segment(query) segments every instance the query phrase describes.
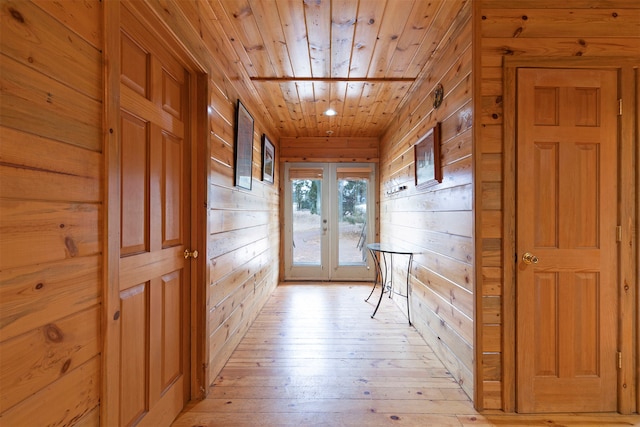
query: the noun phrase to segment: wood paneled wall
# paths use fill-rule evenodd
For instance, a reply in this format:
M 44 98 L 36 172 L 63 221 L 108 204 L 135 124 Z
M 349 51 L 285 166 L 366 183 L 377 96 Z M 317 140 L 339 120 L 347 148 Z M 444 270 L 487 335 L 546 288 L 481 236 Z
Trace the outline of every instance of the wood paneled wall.
M 254 125 L 253 180 L 251 192 L 234 188 L 233 149 L 233 129 L 236 94 L 223 92 L 217 82 L 211 81 L 214 86 L 210 93 L 210 121 L 212 133 L 209 199 L 209 232 L 208 247 L 209 271 L 208 312 L 210 384 L 214 380 L 278 282 L 279 248 L 279 180 L 276 172 L 273 185 L 261 180 L 261 134 L 266 133 L 273 142 L 276 134 L 265 127 L 264 122 L 256 120 Z
M 103 3 L 98 1 L 4 1 L 0 2 L 0 88 L 0 352 L 0 425 L 98 425 L 101 394 L 102 306 L 105 237 L 102 230 L 106 219 L 104 189 L 106 180 L 103 150 Z M 249 88 L 226 37 L 216 25 L 216 18 L 206 2 L 167 1 L 161 4 L 149 2 L 151 8 L 169 26 L 202 69 L 208 85 L 208 189 L 206 294 L 201 304 L 206 306 L 206 384 L 211 383 L 278 282 L 279 248 L 279 194 L 277 178 L 273 185 L 261 182 L 261 135 L 266 132 L 277 145 L 278 138 L 255 94 Z M 253 191 L 238 190 L 233 184 L 234 108 L 239 97 L 254 116 Z M 202 19 L 213 24 L 202 26 Z
M 398 110 L 394 121 L 381 140 L 380 169 L 380 235 L 382 241 L 419 247 L 424 252 L 414 258 L 411 281 L 413 292 L 410 300 L 413 323 L 466 392 L 473 396 L 474 282 L 473 198 L 472 149 L 472 38 L 471 1 L 444 1 L 442 13 L 448 19 L 438 20 L 428 36 L 440 41 L 435 47 L 428 77 L 414 90 L 411 101 Z M 416 189 L 414 177 L 414 144 L 439 121 L 442 127 L 441 152 L 443 175 L 442 183 L 425 189 Z M 442 105 L 436 110 L 433 105 L 433 92 L 438 82 L 443 85 L 445 93 Z M 398 258 L 394 263 L 394 280 L 403 280 L 406 275 L 406 263 Z M 407 190 L 389 194 L 388 190 L 407 185 Z
M 0 6 L 0 252 L 0 424 L 9 426 L 36 425 L 69 425 L 76 422 L 98 424 L 101 368 L 102 223 L 104 216 L 102 197 L 102 125 L 101 2 L 52 2 L 1 1 Z
M 280 161 L 285 162 L 371 162 L 377 163 L 379 160 L 379 139 L 368 137 L 354 137 L 350 138 L 342 137 L 282 137 L 280 141 Z
M 481 365 L 478 370 L 482 398 L 476 405 L 487 409 L 515 410 L 513 400 L 515 395 L 513 345 L 505 353 L 505 344 L 513 335 L 512 320 L 503 318 L 504 311 L 512 310 L 513 295 L 504 295 L 505 283 L 503 276 L 503 258 L 504 184 L 503 87 L 503 62 L 505 58 L 528 57 L 551 58 L 600 57 L 637 57 L 640 50 L 640 4 L 635 0 L 614 0 L 598 2 L 575 0 L 565 4 L 549 0 L 525 0 L 516 2 L 509 0 L 484 0 L 477 3 L 474 13 L 478 31 L 474 45 L 481 51 L 481 62 L 478 69 L 480 86 L 476 92 L 481 98 L 478 103 L 482 109 L 477 114 L 476 166 L 479 192 L 476 196 L 479 208 L 477 215 L 480 226 L 477 235 L 482 237 L 477 243 L 482 255 L 476 260 L 480 283 L 476 287 L 481 293 L 479 320 L 482 339 L 478 344 L 481 355 Z

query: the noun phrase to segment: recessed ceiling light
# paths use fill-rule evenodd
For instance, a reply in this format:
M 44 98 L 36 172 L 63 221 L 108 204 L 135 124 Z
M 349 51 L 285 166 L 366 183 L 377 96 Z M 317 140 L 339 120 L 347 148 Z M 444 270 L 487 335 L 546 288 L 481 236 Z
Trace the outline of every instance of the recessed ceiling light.
M 337 115 L 337 112 L 331 108 L 327 109 L 324 114 L 327 116 L 333 116 Z

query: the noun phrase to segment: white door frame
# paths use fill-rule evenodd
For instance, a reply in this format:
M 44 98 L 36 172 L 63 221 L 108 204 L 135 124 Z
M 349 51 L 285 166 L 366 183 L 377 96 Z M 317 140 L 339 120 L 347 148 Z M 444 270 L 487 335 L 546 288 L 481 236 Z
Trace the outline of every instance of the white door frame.
M 365 266 L 358 266 L 338 265 L 338 212 L 336 208 L 336 197 L 338 188 L 337 179 L 337 169 L 346 164 L 340 163 L 284 163 L 284 228 L 284 249 L 284 280 L 345 281 L 372 281 L 375 271 L 371 258 L 367 256 Z M 292 203 L 292 194 L 289 177 L 290 168 L 314 168 L 323 170 L 323 179 L 320 214 L 326 230 L 321 239 L 321 265 L 292 265 L 293 252 L 291 243 L 293 238 Z M 370 167 L 371 171 L 367 191 L 367 223 L 366 228 L 367 236 L 375 236 L 376 179 L 376 163 L 349 163 L 349 167 Z

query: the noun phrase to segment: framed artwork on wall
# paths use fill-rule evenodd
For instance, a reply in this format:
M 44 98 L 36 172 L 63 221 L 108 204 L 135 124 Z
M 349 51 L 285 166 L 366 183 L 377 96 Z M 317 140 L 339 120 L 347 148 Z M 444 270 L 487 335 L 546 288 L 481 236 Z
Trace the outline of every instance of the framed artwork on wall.
M 265 133 L 262 136 L 262 180 L 266 182 L 273 183 L 274 181 L 275 159 L 275 150 L 274 146 Z
M 254 119 L 238 98 L 236 112 L 235 135 L 235 186 L 249 190 L 252 188 L 252 171 L 253 149 L 253 139 Z
M 440 130 L 441 124 L 437 123 L 434 127 L 429 130 L 414 146 L 415 166 L 415 185 L 419 188 L 432 186 L 442 182 L 442 173 L 440 153 Z

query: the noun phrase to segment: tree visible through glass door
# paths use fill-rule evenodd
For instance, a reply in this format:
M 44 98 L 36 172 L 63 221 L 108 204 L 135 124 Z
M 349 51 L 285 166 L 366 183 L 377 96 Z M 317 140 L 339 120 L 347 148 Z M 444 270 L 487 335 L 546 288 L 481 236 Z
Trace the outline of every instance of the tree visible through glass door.
M 338 178 L 337 204 L 338 208 L 338 265 L 346 265 L 361 264 L 366 262 L 367 252 L 366 253 L 367 230 L 367 203 L 368 179 L 360 178 Z
M 323 222 L 321 213 L 322 203 L 322 181 L 318 179 L 291 179 L 292 209 L 292 241 L 293 264 L 302 264 L 321 265 L 321 240 L 323 232 Z
M 284 198 L 284 243 L 283 252 L 284 258 L 285 280 L 345 280 L 364 281 L 373 279 L 374 271 L 366 247 L 374 234 L 375 178 L 375 164 L 355 163 L 285 163 L 284 168 L 284 180 L 286 184 Z

